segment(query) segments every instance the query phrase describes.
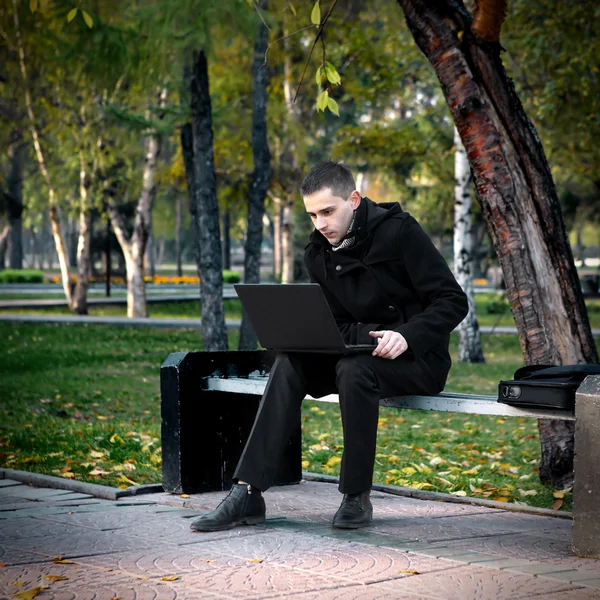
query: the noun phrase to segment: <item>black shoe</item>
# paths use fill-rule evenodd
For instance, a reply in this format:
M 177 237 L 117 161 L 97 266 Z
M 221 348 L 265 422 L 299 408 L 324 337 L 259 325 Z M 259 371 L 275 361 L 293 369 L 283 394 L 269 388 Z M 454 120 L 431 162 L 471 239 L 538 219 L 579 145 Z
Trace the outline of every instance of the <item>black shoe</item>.
M 191 523 L 190 527 L 195 530 L 208 532 L 225 530 L 233 528 L 239 525 L 255 525 L 265 522 L 266 509 L 264 500 L 259 490 L 249 485 L 241 484 L 234 484 L 229 493 L 214 511 L 208 513 Z
M 354 494 L 345 494 L 341 504 L 333 519 L 332 526 L 337 528 L 346 529 L 355 529 L 367 526 L 372 522 L 372 515 L 373 511 L 370 499 L 370 489 L 363 492 Z

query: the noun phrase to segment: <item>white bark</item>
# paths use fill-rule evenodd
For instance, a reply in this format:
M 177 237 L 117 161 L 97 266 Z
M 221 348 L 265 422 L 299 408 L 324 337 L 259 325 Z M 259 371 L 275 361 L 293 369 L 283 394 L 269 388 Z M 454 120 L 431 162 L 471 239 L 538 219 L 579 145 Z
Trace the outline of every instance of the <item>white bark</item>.
M 18 16 L 18 5 L 17 0 L 13 0 L 13 13 L 21 73 L 24 85 L 24 96 L 29 125 L 39 166 L 48 187 L 49 207 L 49 212 L 52 229 L 52 233 L 58 257 L 63 288 L 68 305 L 72 308 L 72 301 L 71 284 L 69 275 L 67 247 L 62 229 L 60 210 L 56 201 L 56 193 L 52 182 L 39 137 L 29 89 L 26 61 L 23 41 L 21 35 L 20 24 Z
M 153 131 L 146 136 L 144 144 L 146 153 L 143 173 L 142 186 L 136 209 L 133 234 L 128 237 L 122 218 L 114 206 L 109 206 L 109 213 L 113 229 L 123 251 L 125 259 L 127 278 L 127 317 L 148 317 L 144 277 L 144 255 L 148 238 L 153 200 L 155 195 L 155 178 L 156 166 L 160 148 L 160 141 L 157 133 Z M 162 89 L 159 95 L 159 106 L 164 106 L 166 102 L 166 90 Z
M 473 283 L 472 284 L 473 260 L 472 245 L 470 233 L 471 221 L 472 199 L 470 188 L 471 182 L 471 174 L 466 151 L 455 128 L 454 134 L 455 148 L 455 200 L 454 223 L 454 269 L 456 278 L 468 298 L 469 311 L 467 316 L 458 327 L 459 337 L 459 362 L 484 362 L 484 358 L 481 343 L 481 337 L 475 309 Z
M 282 249 L 282 274 L 281 279 L 282 283 L 294 283 L 294 246 L 293 242 L 294 224 L 294 206 L 293 199 L 296 193 L 291 193 L 287 201 L 283 206 L 282 222 L 281 227 Z
M 89 182 L 87 176 L 84 156 L 80 151 L 80 204 L 79 231 L 77 249 L 77 283 L 75 289 L 73 301 L 73 309 L 76 314 L 87 314 L 88 310 L 87 299 L 91 266 L 90 256 L 91 252 L 92 224 L 92 213 L 89 201 L 88 192 L 88 188 Z

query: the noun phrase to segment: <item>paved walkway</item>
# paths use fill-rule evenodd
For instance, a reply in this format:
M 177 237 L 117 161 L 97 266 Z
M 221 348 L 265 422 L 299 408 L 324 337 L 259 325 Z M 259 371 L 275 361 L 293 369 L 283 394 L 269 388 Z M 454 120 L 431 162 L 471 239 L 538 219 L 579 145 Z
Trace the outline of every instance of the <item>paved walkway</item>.
M 36 488 L 6 479 L 0 481 L 0 600 L 40 587 L 39 599 L 120 599 L 285 598 L 301 600 L 435 599 L 446 600 L 505 600 L 523 598 L 546 600 L 600 600 L 600 561 L 576 558 L 570 551 L 570 520 L 453 503 L 422 501 L 374 491 L 375 519 L 370 529 L 344 532 L 332 529 L 328 524 L 341 498 L 334 484 L 311 482 L 269 490 L 265 495 L 269 513 L 265 526 L 240 528 L 220 533 L 200 533 L 189 530 L 190 519 L 218 504 L 223 492 L 183 497 L 162 493 L 111 501 L 65 490 Z

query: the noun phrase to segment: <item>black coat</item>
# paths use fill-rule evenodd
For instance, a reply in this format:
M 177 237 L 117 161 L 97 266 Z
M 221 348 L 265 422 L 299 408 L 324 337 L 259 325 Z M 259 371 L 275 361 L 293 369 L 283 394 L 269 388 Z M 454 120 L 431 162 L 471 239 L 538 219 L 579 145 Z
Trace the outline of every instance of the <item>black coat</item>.
M 409 350 L 403 355 L 405 359 L 426 357 L 431 354 L 444 359 L 444 363 L 450 366 L 448 351 L 449 333 L 467 316 L 468 304 L 466 296 L 455 279 L 445 260 L 414 218 L 396 203 L 377 204 L 364 196 L 358 208 L 352 233 L 356 235 L 356 243 L 351 247 L 334 252 L 326 238 L 315 229 L 305 250 L 305 262 L 312 282 L 320 283 L 346 344 L 377 343 L 369 336 L 368 331 L 389 329 L 401 333 L 407 341 Z

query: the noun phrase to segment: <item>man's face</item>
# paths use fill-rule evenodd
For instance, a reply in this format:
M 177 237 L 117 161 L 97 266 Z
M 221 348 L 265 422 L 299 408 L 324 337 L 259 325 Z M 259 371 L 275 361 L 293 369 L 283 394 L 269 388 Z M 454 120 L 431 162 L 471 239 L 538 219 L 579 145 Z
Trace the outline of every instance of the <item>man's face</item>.
M 346 234 L 352 220 L 354 211 L 360 203 L 360 193 L 354 190 L 347 200 L 333 194 L 331 188 L 324 188 L 314 193 L 303 197 L 306 210 L 310 217 L 315 228 L 332 244 L 338 244 Z

